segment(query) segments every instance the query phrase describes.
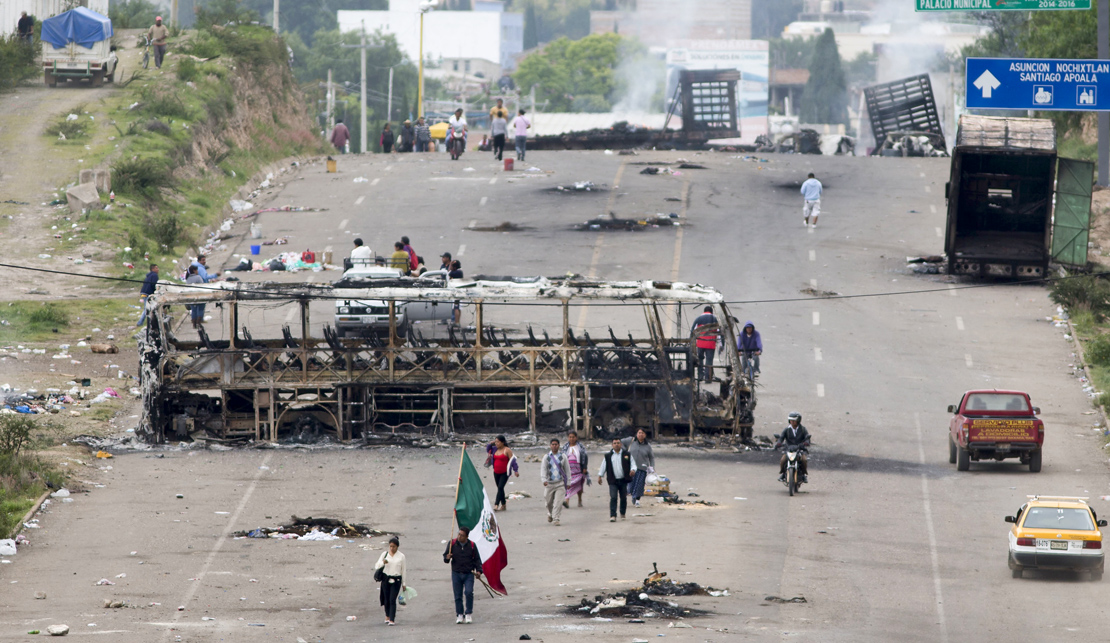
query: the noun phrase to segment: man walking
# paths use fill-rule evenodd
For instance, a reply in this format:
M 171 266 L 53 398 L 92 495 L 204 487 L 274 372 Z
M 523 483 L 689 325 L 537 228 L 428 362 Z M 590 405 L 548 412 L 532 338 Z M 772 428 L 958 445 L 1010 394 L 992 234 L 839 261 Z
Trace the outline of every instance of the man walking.
M 541 467 L 541 479 L 545 488 L 545 500 L 548 516 L 548 522 L 553 522 L 555 526 L 559 526 L 568 477 L 568 464 L 566 455 L 560 451 L 560 442 L 553 438 L 550 442 L 550 452 L 545 455 Z
M 415 131 L 410 120 L 405 120 L 402 125 L 400 135 L 400 145 L 398 151 L 402 153 L 412 153 L 415 140 Z
M 623 447 L 620 438 L 613 438 L 611 451 L 604 455 L 598 477 L 599 486 L 603 478 L 608 482 L 610 501 L 610 522 L 615 522 L 617 514 L 619 497 L 619 510 L 621 520 L 625 520 L 627 504 L 627 488 L 632 468 L 630 452 Z
M 150 270 L 145 277 L 140 292 L 140 305 L 142 312 L 136 326 L 141 326 L 147 317 L 146 303 L 147 298 L 154 293 L 158 280 L 158 274 L 159 270 L 157 264 L 150 264 Z
M 26 11 L 23 11 L 17 22 L 17 30 L 19 39 L 26 44 L 30 45 L 33 44 L 33 33 L 34 19 L 29 16 Z
M 530 121 L 526 118 L 524 109 L 519 109 L 518 114 L 513 120 L 511 124 L 514 130 L 517 160 L 524 162 L 525 158 L 525 154 L 527 131 L 531 126 Z
M 644 494 L 647 475 L 654 473 L 654 457 L 651 445 L 649 444 L 644 429 L 638 429 L 635 438 L 629 437 L 622 439 L 622 445 L 629 451 L 635 469 L 629 484 L 629 492 L 632 496 L 634 506 L 640 507 L 640 499 Z
M 816 179 L 814 173 L 809 173 L 807 179 L 801 186 L 800 192 L 803 196 L 804 200 L 803 212 L 804 216 L 804 225 L 809 226 L 812 217 L 812 227 L 816 229 L 818 217 L 820 213 L 820 201 L 823 191 L 823 187 L 820 181 Z
M 414 130 L 415 138 L 415 152 L 427 152 L 432 139 L 431 138 L 430 127 L 425 123 L 425 119 L 421 116 L 417 120 Z
M 496 115 L 491 115 L 490 126 L 492 138 L 492 148 L 495 158 L 500 161 L 502 160 L 507 132 L 507 122 L 504 109 L 497 111 Z
M 147 35 L 152 44 L 154 52 L 154 60 L 156 68 L 160 69 L 163 61 L 166 49 L 166 45 L 169 32 L 167 27 L 163 24 L 161 16 L 157 16 L 155 20 L 155 24 L 149 28 Z
M 473 588 L 475 577 L 482 575 L 482 566 L 480 554 L 475 544 L 469 540 L 468 531 L 464 528 L 460 527 L 457 537 L 449 542 L 443 557 L 444 563 L 450 563 L 456 615 L 456 624 L 472 624 L 473 599 Z
M 337 119 L 336 124 L 331 135 L 330 140 L 333 145 L 340 154 L 345 153 L 346 146 L 350 138 L 350 134 L 348 129 L 341 119 Z
M 695 338 L 699 377 L 706 382 L 713 382 L 713 367 L 716 346 L 718 341 L 719 331 L 718 321 L 713 314 L 712 306 L 706 305 L 703 312 L 694 321 L 692 331 Z

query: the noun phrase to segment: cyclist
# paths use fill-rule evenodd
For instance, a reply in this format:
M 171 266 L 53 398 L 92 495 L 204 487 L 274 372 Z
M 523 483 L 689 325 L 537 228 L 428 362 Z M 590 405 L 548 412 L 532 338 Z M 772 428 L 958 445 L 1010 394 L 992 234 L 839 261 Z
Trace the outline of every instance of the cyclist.
M 755 328 L 753 322 L 747 321 L 737 340 L 737 349 L 741 356 L 743 373 L 751 373 L 751 377 L 757 377 L 760 372 L 760 358 L 763 348 L 760 334 Z

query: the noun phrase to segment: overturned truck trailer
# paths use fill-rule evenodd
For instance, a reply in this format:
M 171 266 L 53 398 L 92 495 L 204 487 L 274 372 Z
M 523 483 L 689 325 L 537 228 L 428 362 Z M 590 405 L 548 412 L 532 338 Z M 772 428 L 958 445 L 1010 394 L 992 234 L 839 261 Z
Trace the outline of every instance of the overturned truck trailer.
M 743 376 L 735 349 L 720 351 L 713 382 L 698 381 L 690 321 L 708 304 L 723 322 L 718 330 L 724 347 L 736 347 L 736 323 L 718 291 L 698 285 L 664 282 L 612 282 L 543 277 L 452 280 L 448 283 L 401 278 L 371 287 L 341 288 L 328 285 L 225 282 L 200 285 L 163 286 L 147 301 L 150 321 L 139 343 L 144 410 L 140 436 L 154 443 L 200 436 L 219 439 L 294 440 L 327 435 L 339 440 L 383 440 L 397 434 L 439 435 L 492 430 L 574 429 L 584 436 L 627 435 L 641 427 L 654 437 L 690 436 L 697 432 L 726 432 L 749 438 L 756 400 L 753 382 Z M 354 337 L 340 337 L 332 326 L 338 315 L 388 314 L 388 322 Z M 399 312 L 412 302 L 458 309 L 459 325 L 439 314 L 413 322 Z M 214 320 L 200 330 L 184 329 L 190 306 L 204 305 Z

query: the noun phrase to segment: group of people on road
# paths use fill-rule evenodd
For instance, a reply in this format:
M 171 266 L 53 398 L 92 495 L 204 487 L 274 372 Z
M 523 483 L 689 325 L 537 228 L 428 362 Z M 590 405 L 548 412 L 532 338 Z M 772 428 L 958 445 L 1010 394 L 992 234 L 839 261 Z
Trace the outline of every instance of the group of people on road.
M 711 306 L 707 305 L 693 323 L 691 331 L 695 339 L 697 372 L 698 379 L 707 382 L 714 382 L 713 367 L 717 348 L 721 341 L 721 336 L 719 324 Z M 752 321 L 747 321 L 737 339 L 737 348 L 741 361 L 742 372 L 753 379 L 760 374 L 760 358 L 763 348 L 762 340 Z

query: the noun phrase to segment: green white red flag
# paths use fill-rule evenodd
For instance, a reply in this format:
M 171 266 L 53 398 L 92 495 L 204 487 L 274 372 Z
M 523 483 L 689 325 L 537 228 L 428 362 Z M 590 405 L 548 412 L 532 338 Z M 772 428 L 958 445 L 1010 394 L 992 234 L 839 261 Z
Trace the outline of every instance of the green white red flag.
M 502 594 L 508 594 L 501 580 L 501 570 L 507 566 L 507 552 L 490 502 L 486 493 L 480 475 L 463 447 L 455 508 L 456 521 L 460 528 L 468 529 L 471 541 L 475 543 L 481 558 L 484 576 L 490 588 Z

